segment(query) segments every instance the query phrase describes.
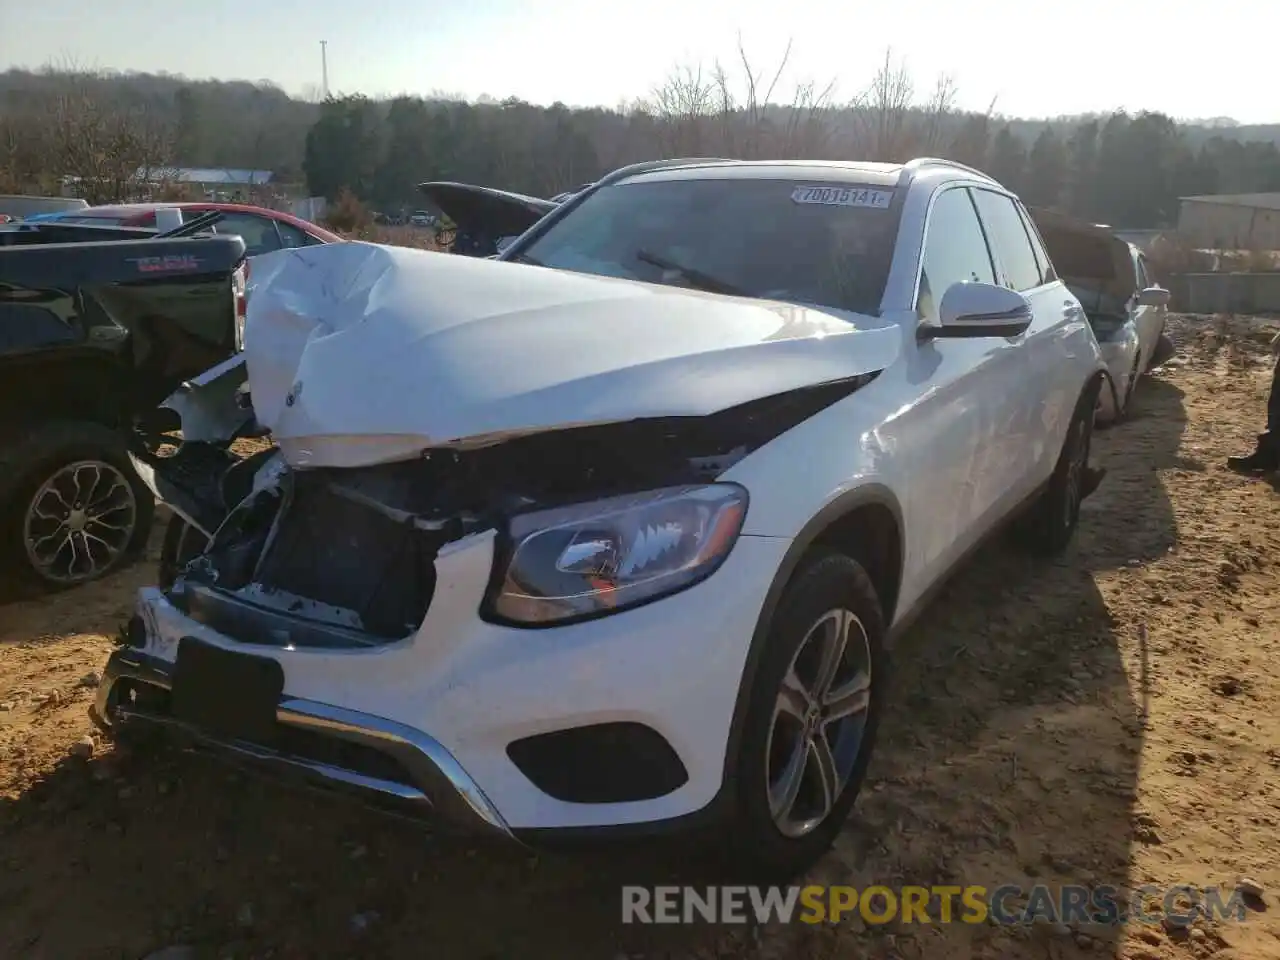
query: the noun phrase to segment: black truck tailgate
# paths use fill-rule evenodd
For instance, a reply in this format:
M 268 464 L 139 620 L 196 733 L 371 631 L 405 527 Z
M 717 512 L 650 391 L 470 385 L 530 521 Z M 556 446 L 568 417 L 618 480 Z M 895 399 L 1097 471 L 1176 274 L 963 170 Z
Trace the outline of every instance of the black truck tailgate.
M 237 348 L 237 312 L 233 276 L 245 255 L 244 241 L 235 236 L 184 238 L 107 239 L 87 242 L 48 242 L 66 235 L 43 230 L 0 232 L 0 421 L 13 405 L 50 410 L 96 405 L 106 419 L 127 421 L 158 404 L 185 380 L 228 358 Z

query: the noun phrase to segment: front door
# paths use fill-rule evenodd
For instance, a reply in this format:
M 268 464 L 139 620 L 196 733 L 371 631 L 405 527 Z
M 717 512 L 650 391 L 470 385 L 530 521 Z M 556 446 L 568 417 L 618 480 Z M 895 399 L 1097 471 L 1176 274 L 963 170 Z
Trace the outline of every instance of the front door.
M 993 371 L 1003 392 L 1002 425 L 993 445 L 993 460 L 987 472 L 988 494 L 985 502 L 989 523 L 1002 519 L 1047 479 L 1056 464 L 1076 397 L 1067 395 L 1080 387 L 1070 379 L 1074 374 L 1063 361 L 1064 340 L 1077 325 L 1087 322 L 1079 304 L 1055 275 L 1017 201 L 1003 193 L 976 188 L 972 192 L 995 261 L 998 282 L 1024 295 L 1033 307 L 1033 321 L 1005 362 Z
M 921 397 L 902 417 L 911 421 L 897 425 L 902 434 L 911 437 L 912 478 L 907 492 L 914 515 L 930 518 L 928 523 L 914 524 L 907 531 L 907 567 L 913 574 L 903 585 L 902 604 L 909 607 L 918 589 L 946 573 L 982 533 L 982 521 L 996 492 L 992 473 L 999 473 L 1001 434 L 1008 419 L 1010 379 L 1016 378 L 1020 354 L 1018 339 L 983 338 L 931 339 L 915 343 L 906 368 L 907 377 Z M 996 270 L 968 187 L 945 187 L 934 199 L 924 237 L 917 305 L 919 323 L 937 325 L 942 297 L 953 284 L 969 282 L 996 283 Z

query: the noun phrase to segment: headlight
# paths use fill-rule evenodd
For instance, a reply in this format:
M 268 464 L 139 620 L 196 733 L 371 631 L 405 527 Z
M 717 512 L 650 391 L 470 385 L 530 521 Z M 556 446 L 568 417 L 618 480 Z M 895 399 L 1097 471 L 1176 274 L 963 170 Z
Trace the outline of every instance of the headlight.
M 721 564 L 738 538 L 747 511 L 747 491 L 734 484 L 717 484 L 677 487 L 518 515 L 511 520 L 509 557 L 492 599 L 491 611 L 499 619 L 522 624 L 560 623 L 613 612 L 681 590 L 711 575 Z

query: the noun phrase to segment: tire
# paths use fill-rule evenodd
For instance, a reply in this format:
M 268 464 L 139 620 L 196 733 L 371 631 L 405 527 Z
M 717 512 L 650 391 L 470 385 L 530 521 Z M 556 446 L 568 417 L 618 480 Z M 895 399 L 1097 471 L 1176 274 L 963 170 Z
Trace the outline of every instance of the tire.
M 822 552 L 801 568 L 788 585 L 771 621 L 765 651 L 753 681 L 735 772 L 737 790 L 734 820 L 721 843 L 726 864 L 740 878 L 784 881 L 806 870 L 828 850 L 848 816 L 862 784 L 873 747 L 887 681 L 884 616 L 873 584 L 861 565 L 847 556 Z M 796 769 L 786 763 L 809 730 L 792 710 L 778 710 L 785 678 L 793 674 L 812 688 L 816 673 L 815 653 L 823 649 L 824 631 L 836 624 L 828 617 L 838 610 L 850 617 L 846 657 L 827 689 L 850 694 L 839 702 L 862 709 L 823 728 L 822 740 L 840 786 L 829 804 L 818 802 L 816 752 L 804 751 L 805 765 L 801 770 L 800 789 L 788 807 L 782 787 L 785 773 Z M 865 679 L 865 690 L 855 696 L 857 675 Z M 851 673 L 856 663 L 862 674 Z
M 202 533 L 177 514 L 173 514 L 167 524 L 161 550 L 158 573 L 158 585 L 164 590 L 172 586 L 178 574 L 186 565 L 206 548 L 207 540 Z
M 1131 418 L 1131 406 L 1141 374 L 1141 354 L 1139 353 L 1135 358 L 1125 390 L 1123 402 L 1114 420 L 1118 423 Z
M 0 454 L 0 468 L 12 471 L 19 478 L 11 488 L 0 511 L 1 551 L 20 577 L 47 590 L 65 589 L 101 578 L 131 562 L 146 545 L 154 516 L 155 498 L 134 471 L 120 434 L 102 425 L 88 422 L 62 421 L 37 425 Z M 56 549 L 53 538 L 63 537 L 62 546 Z M 87 498 L 78 502 L 77 493 Z
M 1048 486 L 1015 526 L 1015 534 L 1025 549 L 1034 555 L 1049 557 L 1060 555 L 1069 544 L 1078 525 L 1080 509 L 1089 479 L 1089 460 L 1093 430 L 1097 386 L 1090 388 L 1078 404 L 1067 432 L 1063 447 Z
M 1162 332 L 1146 368 L 1146 372 L 1150 372 L 1166 363 L 1177 354 L 1177 349 L 1167 332 Z

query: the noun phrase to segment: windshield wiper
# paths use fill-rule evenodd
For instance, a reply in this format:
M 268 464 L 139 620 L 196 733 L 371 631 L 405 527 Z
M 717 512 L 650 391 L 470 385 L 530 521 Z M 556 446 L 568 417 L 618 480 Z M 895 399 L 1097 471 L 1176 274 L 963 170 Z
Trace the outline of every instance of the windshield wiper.
M 737 286 L 690 267 L 677 263 L 646 250 L 636 250 L 634 255 L 637 260 L 662 269 L 678 273 L 693 287 L 708 292 L 734 296 L 748 297 L 753 296 Z

